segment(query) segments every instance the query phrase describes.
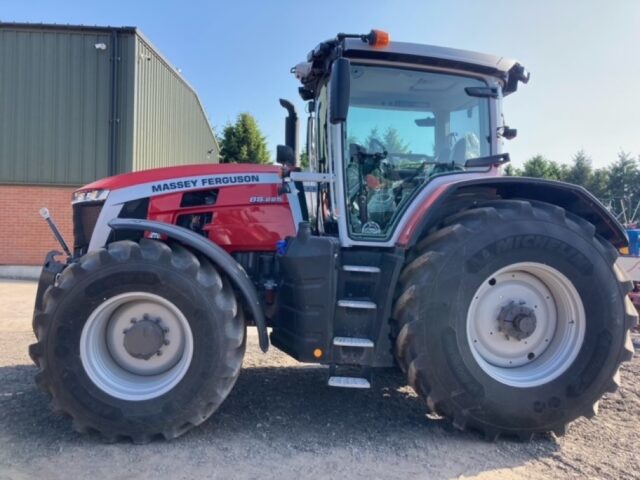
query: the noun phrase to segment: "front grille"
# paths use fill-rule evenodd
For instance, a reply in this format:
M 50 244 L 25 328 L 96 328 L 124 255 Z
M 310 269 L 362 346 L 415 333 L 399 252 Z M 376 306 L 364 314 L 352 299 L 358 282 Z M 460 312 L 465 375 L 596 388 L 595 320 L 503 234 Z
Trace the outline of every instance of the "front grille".
M 74 248 L 74 256 L 81 256 L 87 251 L 99 214 L 105 202 L 100 202 L 95 202 L 77 203 L 73 205 Z

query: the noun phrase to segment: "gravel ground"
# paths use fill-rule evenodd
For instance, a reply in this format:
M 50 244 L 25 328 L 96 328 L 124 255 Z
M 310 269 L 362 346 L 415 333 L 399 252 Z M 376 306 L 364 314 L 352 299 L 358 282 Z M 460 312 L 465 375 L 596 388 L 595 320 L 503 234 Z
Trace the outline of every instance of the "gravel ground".
M 490 444 L 474 433 L 455 431 L 446 420 L 426 417 L 424 406 L 395 370 L 376 375 L 373 388 L 367 392 L 326 388 L 326 371 L 319 367 L 301 365 L 272 348 L 266 356 L 259 351 L 255 334 L 250 334 L 244 369 L 232 393 L 209 421 L 177 440 L 138 446 L 127 443 L 105 444 L 96 436 L 73 433 L 69 420 L 52 415 L 47 397 L 36 388 L 32 379 L 36 371 L 27 354 L 27 345 L 33 341 L 30 326 L 35 283 L 0 280 L 0 480 L 30 478 L 53 479 L 98 478 L 129 479 L 158 477 L 182 479 L 204 478 L 319 479 L 346 476 L 353 478 L 483 478 L 487 479 L 576 478 L 640 478 L 640 461 L 637 451 L 640 440 L 640 387 L 637 380 L 640 369 L 639 355 L 622 369 L 623 388 L 601 401 L 600 414 L 592 421 L 581 419 L 573 424 L 565 437 L 541 436 L 528 443 L 505 439 Z

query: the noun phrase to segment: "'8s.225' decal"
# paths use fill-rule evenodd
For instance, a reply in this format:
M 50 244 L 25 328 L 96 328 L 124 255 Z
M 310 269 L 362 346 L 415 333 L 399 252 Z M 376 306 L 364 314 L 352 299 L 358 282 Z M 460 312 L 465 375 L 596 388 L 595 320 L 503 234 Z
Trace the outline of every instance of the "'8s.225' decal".
M 283 197 L 281 196 L 274 196 L 268 197 L 270 196 L 264 197 L 266 196 L 253 196 L 249 199 L 250 203 L 283 203 L 284 201 Z

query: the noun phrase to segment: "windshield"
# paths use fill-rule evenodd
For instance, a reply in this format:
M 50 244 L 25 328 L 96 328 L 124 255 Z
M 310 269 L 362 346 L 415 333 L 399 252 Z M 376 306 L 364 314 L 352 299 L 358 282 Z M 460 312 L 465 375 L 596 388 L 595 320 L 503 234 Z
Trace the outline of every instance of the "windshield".
M 345 167 L 347 212 L 350 232 L 354 236 L 386 237 L 418 187 L 436 175 L 466 171 L 465 164 L 468 159 L 491 155 L 489 99 L 469 96 L 464 89 L 468 87 L 486 87 L 485 83 L 478 79 L 454 75 L 387 67 L 352 65 L 349 113 L 346 124 Z

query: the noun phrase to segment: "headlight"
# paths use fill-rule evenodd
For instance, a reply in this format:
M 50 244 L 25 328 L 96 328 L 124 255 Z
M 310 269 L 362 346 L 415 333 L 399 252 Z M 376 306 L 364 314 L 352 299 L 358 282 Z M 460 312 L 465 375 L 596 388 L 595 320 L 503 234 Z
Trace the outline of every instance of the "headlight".
M 106 199 L 110 190 L 98 189 L 97 190 L 77 191 L 73 193 L 72 204 L 84 202 L 93 202 L 102 201 Z

